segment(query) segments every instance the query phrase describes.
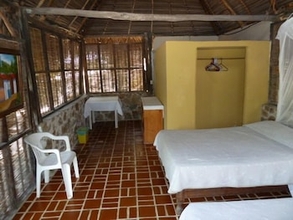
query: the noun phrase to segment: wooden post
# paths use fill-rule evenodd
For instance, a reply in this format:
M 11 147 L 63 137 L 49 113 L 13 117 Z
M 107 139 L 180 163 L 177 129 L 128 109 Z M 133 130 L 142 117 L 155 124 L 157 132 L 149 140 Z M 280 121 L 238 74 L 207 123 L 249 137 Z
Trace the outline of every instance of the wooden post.
M 2 130 L 1 142 L 7 142 L 9 137 L 8 133 L 8 129 L 7 124 L 6 116 L 5 116 L 1 118 Z

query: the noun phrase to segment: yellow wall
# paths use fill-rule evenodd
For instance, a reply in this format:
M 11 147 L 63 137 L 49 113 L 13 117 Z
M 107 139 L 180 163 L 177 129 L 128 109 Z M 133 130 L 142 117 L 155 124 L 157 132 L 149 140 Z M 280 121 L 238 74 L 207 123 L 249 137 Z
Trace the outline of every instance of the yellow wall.
M 195 88 L 195 70 L 194 59 L 196 52 L 195 50 L 190 50 L 189 45 L 184 43 L 180 47 L 172 42 L 166 42 L 164 46 L 156 51 L 155 72 L 154 86 L 156 95 L 164 105 L 164 127 L 170 129 L 177 128 L 181 129 L 186 128 L 194 128 L 194 122 L 195 102 L 194 95 L 188 95 L 190 94 L 194 94 Z M 165 53 L 165 56 L 162 55 L 162 49 Z M 161 65 L 166 65 L 165 70 Z M 161 58 L 167 60 L 162 62 Z
M 245 91 L 243 117 L 243 124 L 255 122 L 260 120 L 261 116 L 260 104 L 264 104 L 268 102 L 269 78 L 270 54 L 270 42 L 260 41 L 262 42 L 252 42 L 248 41 L 246 49 L 246 70 Z
M 196 109 L 198 109 L 196 98 L 197 60 L 203 57 L 206 53 L 210 56 L 218 56 L 218 51 L 228 51 L 225 48 L 230 50 L 228 54 L 233 57 L 243 53 L 245 51 L 245 77 L 243 101 L 243 123 L 248 123 L 260 120 L 261 114 L 261 105 L 267 102 L 268 92 L 269 70 L 270 41 L 234 41 L 196 42 L 168 41 L 155 52 L 155 75 L 154 82 L 155 94 L 164 105 L 164 125 L 165 129 L 192 129 L 196 128 Z M 222 57 L 226 52 L 222 52 Z
M 166 96 L 167 90 L 166 86 L 167 82 L 167 74 L 165 74 L 167 70 L 166 48 L 166 46 L 165 44 L 160 47 L 160 48 L 156 50 L 156 59 L 154 63 L 155 68 L 155 72 L 159 73 L 155 75 L 154 80 L 154 90 L 158 97 L 161 97 L 160 101 L 166 104 L 167 104 L 167 94 Z

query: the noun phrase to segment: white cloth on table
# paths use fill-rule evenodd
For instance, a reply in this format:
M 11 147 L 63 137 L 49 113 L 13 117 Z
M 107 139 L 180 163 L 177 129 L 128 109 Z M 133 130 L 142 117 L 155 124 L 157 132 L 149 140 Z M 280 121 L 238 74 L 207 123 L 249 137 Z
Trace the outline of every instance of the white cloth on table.
M 119 98 L 115 96 L 110 96 L 112 97 L 90 97 L 86 102 L 84 108 L 84 116 L 85 118 L 91 115 L 91 111 L 112 111 L 117 110 L 118 114 L 122 115 L 123 116 L 122 106 L 121 102 Z
M 91 97 L 85 102 L 84 109 L 84 116 L 85 118 L 89 117 L 90 121 L 90 129 L 92 125 L 92 115 L 91 117 L 92 112 L 97 111 L 114 111 L 115 113 L 115 125 L 116 129 L 118 126 L 118 122 L 117 113 L 122 116 L 123 116 L 122 105 L 120 100 L 118 96 L 106 96 L 102 97 Z

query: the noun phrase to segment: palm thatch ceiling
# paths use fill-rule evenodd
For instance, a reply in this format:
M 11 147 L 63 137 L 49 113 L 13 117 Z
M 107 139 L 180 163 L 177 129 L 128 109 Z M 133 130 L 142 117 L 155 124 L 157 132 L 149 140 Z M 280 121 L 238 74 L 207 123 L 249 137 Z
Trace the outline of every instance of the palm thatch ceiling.
M 184 35 L 193 36 L 204 36 L 219 35 L 236 30 L 242 29 L 257 22 L 264 21 L 277 21 L 289 16 L 293 11 L 293 0 L 188 0 L 85 0 L 21 0 L 16 2 L 26 9 L 24 10 L 33 18 L 57 27 L 69 30 L 74 33 L 85 36 L 94 35 L 124 35 L 139 35 L 145 33 L 150 33 L 155 36 L 180 36 Z M 8 2 L 11 0 L 3 0 Z

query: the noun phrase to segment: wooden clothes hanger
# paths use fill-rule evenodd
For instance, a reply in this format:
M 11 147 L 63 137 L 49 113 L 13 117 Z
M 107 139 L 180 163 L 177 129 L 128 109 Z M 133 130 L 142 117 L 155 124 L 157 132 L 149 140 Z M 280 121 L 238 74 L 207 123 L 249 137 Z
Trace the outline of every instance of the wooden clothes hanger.
M 218 64 L 219 68 L 220 66 L 220 71 L 228 71 L 228 69 L 222 62 L 222 58 L 221 60 L 220 58 L 221 62 L 219 63 Z
M 218 58 L 212 58 L 212 59 L 211 63 L 206 66 L 205 69 L 207 71 L 226 71 L 229 69 L 222 63 L 222 58 L 220 63 L 218 63 Z
M 217 63 L 217 59 L 216 58 L 212 58 L 212 59 L 211 63 L 206 66 L 205 69 L 207 71 L 220 71 L 220 68 Z

